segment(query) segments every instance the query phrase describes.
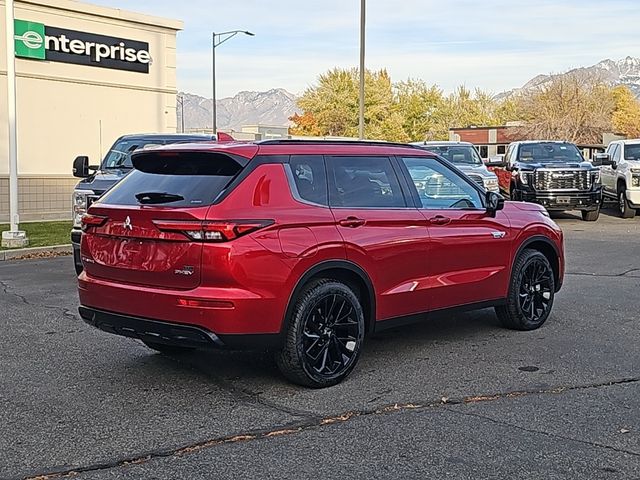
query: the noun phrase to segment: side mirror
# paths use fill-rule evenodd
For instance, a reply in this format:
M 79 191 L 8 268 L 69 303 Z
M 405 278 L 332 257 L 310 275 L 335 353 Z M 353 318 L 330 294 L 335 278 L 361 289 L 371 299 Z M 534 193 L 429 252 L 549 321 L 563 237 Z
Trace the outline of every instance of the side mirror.
M 611 159 L 610 154 L 606 153 L 597 153 L 594 157 L 592 163 L 595 166 L 612 166 L 612 168 L 616 168 L 616 162 Z
M 84 178 L 89 176 L 89 156 L 77 156 L 73 163 L 73 168 L 72 172 L 75 177 Z
M 495 217 L 497 211 L 504 209 L 504 204 L 505 200 L 501 195 L 495 192 L 488 191 L 486 194 L 486 209 L 488 216 Z
M 505 165 L 504 159 L 504 155 L 496 155 L 498 156 L 491 157 L 485 161 L 485 165 L 487 166 L 494 167 L 504 167 Z

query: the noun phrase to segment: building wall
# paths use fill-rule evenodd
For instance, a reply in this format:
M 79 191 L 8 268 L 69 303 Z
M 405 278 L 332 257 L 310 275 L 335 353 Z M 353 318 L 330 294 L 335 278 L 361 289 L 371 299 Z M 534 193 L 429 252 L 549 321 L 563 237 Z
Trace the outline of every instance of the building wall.
M 20 195 L 19 210 L 22 221 L 44 218 L 70 218 L 70 196 L 77 179 L 71 176 L 72 161 L 78 155 L 89 155 L 92 164 L 97 164 L 117 137 L 125 133 L 176 132 L 176 32 L 183 27 L 181 22 L 132 13 L 69 0 L 18 0 L 15 4 L 15 18 L 37 22 L 50 26 L 147 42 L 152 59 L 148 74 L 90 66 L 16 58 L 18 161 Z M 5 44 L 5 36 L 0 34 L 0 222 L 8 220 L 8 168 L 8 145 Z M 4 1 L 0 0 L 0 24 L 5 25 Z

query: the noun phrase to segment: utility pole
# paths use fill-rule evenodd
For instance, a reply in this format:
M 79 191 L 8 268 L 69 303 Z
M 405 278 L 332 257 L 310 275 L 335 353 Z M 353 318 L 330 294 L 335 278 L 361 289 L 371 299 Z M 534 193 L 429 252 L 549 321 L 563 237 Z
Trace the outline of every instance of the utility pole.
M 359 139 L 364 140 L 364 120 L 365 98 L 365 27 L 366 5 L 366 0 L 361 0 L 360 11 L 360 49 L 359 82 Z
M 1 245 L 6 248 L 20 248 L 28 245 L 28 240 L 25 232 L 19 230 L 18 195 L 17 141 L 16 86 L 15 60 L 14 17 L 14 0 L 5 0 L 6 37 L 7 90 L 8 119 L 9 177 L 10 230 L 2 232 Z

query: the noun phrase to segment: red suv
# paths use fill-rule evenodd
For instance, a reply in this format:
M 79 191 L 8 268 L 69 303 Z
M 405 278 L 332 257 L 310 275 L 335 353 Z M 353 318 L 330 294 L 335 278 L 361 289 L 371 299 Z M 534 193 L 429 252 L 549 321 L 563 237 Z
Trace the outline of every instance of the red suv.
M 417 147 L 377 142 L 328 142 L 280 140 L 250 143 L 176 145 L 133 154 L 134 171 L 92 205 L 82 220 L 81 257 L 85 269 L 79 277 L 80 312 L 83 319 L 101 330 L 142 340 L 147 346 L 163 352 L 212 347 L 273 348 L 282 373 L 292 381 L 311 387 L 331 386 L 345 378 L 355 366 L 367 335 L 422 318 L 431 311 L 493 307 L 506 327 L 529 331 L 542 325 L 548 317 L 564 274 L 563 235 L 541 206 L 520 202 L 506 202 L 496 193 L 488 192 L 444 159 Z

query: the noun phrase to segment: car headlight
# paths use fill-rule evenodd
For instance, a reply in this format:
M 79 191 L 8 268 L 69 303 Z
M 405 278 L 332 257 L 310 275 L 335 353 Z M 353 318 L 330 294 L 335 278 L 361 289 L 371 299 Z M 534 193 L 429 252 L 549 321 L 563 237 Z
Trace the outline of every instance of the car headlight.
M 530 181 L 530 178 L 532 174 L 527 172 L 520 172 L 519 176 L 521 183 L 525 185 L 529 185 Z
M 632 175 L 632 181 L 631 183 L 632 187 L 640 187 L 640 173 L 638 173 Z
M 72 201 L 73 227 L 77 228 L 81 228 L 81 222 L 82 216 L 86 213 L 87 209 L 87 201 L 89 195 L 95 195 L 94 191 L 90 190 L 77 190 L 73 192 Z
M 600 181 L 600 170 L 598 169 L 596 170 L 591 172 L 591 180 L 592 184 L 601 182 Z
M 487 191 L 499 192 L 499 183 L 497 178 L 495 177 L 483 177 L 483 181 L 484 187 Z

